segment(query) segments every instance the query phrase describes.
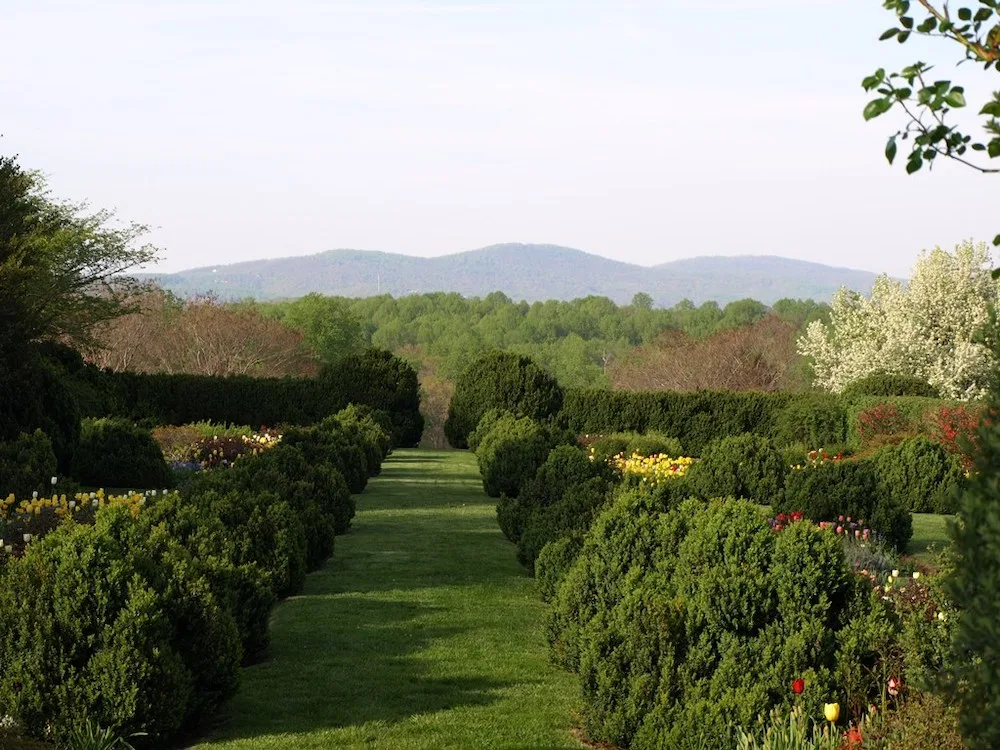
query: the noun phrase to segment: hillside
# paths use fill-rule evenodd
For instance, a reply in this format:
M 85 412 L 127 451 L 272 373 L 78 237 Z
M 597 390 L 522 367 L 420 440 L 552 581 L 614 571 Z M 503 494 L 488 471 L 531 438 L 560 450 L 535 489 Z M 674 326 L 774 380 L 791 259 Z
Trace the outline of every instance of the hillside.
M 721 303 L 749 297 L 768 304 L 782 298 L 809 298 L 826 302 L 841 285 L 861 291 L 869 291 L 876 274 L 773 256 L 699 257 L 645 267 L 553 245 L 503 244 L 466 252 L 430 258 L 357 250 L 334 250 L 314 255 L 243 262 L 231 265 L 202 267 L 171 274 L 148 275 L 166 288 L 183 296 L 211 291 L 226 299 L 248 297 L 271 299 L 298 297 L 310 292 L 362 298 L 380 293 L 396 296 L 433 291 L 457 292 L 465 296 L 482 296 L 499 290 L 516 300 L 572 299 L 592 295 L 606 296 L 618 303 L 627 303 L 638 291 L 650 294 L 657 305 L 670 306 L 686 298 L 698 303 L 712 299 Z

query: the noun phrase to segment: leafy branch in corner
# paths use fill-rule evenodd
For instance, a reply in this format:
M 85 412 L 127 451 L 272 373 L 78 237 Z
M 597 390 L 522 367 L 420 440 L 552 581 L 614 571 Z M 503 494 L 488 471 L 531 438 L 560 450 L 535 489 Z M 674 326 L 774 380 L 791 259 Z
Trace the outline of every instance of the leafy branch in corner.
M 986 118 L 984 129 L 988 138 L 975 139 L 947 121 L 950 113 L 967 106 L 964 88 L 947 80 L 932 80 L 929 74 L 933 67 L 923 62 L 917 62 L 888 75 L 883 67 L 861 81 L 865 90 L 879 94 L 878 98 L 869 101 L 863 111 L 864 120 L 871 120 L 895 108 L 903 110 L 909 119 L 908 125 L 888 138 L 884 155 L 891 164 L 897 156 L 898 141 L 912 141 L 912 147 L 906 161 L 907 174 L 917 173 L 926 163 L 930 169 L 937 157 L 946 157 L 984 174 L 1000 174 L 1000 167 L 990 166 L 990 160 L 1000 157 L 1000 90 L 980 108 L 979 115 Z M 898 25 L 886 30 L 879 39 L 883 41 L 894 39 L 902 45 L 913 35 L 946 38 L 962 47 L 965 57 L 958 63 L 969 61 L 982 63 L 985 69 L 1000 72 L 1000 0 L 979 0 L 975 7 L 962 6 L 953 11 L 946 0 L 939 3 L 928 0 L 884 0 L 883 6 L 896 14 Z M 994 245 L 1000 245 L 1000 234 L 994 238 Z M 911 5 L 916 5 L 915 13 L 911 14 Z

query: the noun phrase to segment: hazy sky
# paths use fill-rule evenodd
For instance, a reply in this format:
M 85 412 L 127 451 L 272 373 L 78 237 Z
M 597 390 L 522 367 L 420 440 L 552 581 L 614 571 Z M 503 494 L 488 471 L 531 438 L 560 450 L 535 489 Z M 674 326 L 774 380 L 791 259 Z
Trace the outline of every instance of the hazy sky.
M 551 1 L 265 0 L 0 0 L 0 153 L 19 153 L 22 166 L 43 170 L 56 196 L 84 200 L 155 227 L 150 239 L 164 248 L 162 271 L 346 247 L 436 256 L 500 242 L 548 242 L 647 265 L 695 255 L 774 254 L 905 276 L 920 249 L 1000 233 L 996 196 L 1000 181 L 948 163 L 911 178 L 882 157 L 885 138 L 901 121 L 883 118 L 867 125 L 859 115 L 866 99 L 859 80 L 880 65 L 899 67 L 920 58 L 938 63 L 941 77 L 962 77 L 972 100 L 997 78 L 969 65 L 954 69 L 957 52 L 944 42 L 922 47 L 876 41 L 893 20 L 877 0 L 655 0 L 644 2 Z

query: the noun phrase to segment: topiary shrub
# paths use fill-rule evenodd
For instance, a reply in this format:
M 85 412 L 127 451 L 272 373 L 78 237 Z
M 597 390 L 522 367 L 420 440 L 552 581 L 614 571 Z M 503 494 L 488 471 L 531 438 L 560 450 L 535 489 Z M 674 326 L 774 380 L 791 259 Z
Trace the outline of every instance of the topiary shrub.
M 582 549 L 584 534 L 575 532 L 560 537 L 546 544 L 539 553 L 535 562 L 535 577 L 537 589 L 543 601 L 550 602 L 555 596 L 558 589 L 566 575 L 574 564 Z
M 232 617 L 216 602 L 198 561 L 162 528 L 147 534 L 124 507 L 109 507 L 99 512 L 94 526 L 66 524 L 28 547 L 23 557 L 6 563 L 0 581 L 0 706 L 35 737 L 43 737 L 50 726 L 58 738 L 91 720 L 120 734 L 145 731 L 158 740 L 169 739 L 211 711 L 236 690 L 240 655 L 239 640 Z
M 42 494 L 51 489 L 51 477 L 56 475 L 57 463 L 50 439 L 39 429 L 30 434 L 21 433 L 11 441 L 0 444 L 0 500 L 12 493 L 19 498 L 29 497 L 34 491 Z
M 531 507 L 522 532 L 517 544 L 517 554 L 519 562 L 533 572 L 538 554 L 549 543 L 567 535 L 585 532 L 595 516 L 606 503 L 608 488 L 608 483 L 603 477 L 594 477 L 581 483 L 571 484 L 550 504 Z
M 840 399 L 835 396 L 826 394 L 804 394 L 786 404 L 777 416 L 774 434 L 774 442 L 780 447 L 801 444 L 814 448 L 828 447 L 845 443 L 847 438 L 847 412 Z
M 450 445 L 457 448 L 468 448 L 468 436 L 475 429 L 485 413 L 491 409 L 507 410 L 516 416 L 543 421 L 557 414 L 562 407 L 563 391 L 555 379 L 527 356 L 506 352 L 494 351 L 471 364 L 457 380 L 444 429 Z
M 957 491 L 964 477 L 960 459 L 946 450 L 941 444 L 922 437 L 902 441 L 899 445 L 883 447 L 871 457 L 883 493 L 913 513 L 938 513 L 951 514 L 956 511 Z
M 550 451 L 543 463 L 517 496 L 503 495 L 497 507 L 499 525 L 507 538 L 513 542 L 518 542 L 527 520 L 534 510 L 548 506 L 559 500 L 568 488 L 602 474 L 602 468 L 587 458 L 580 449 L 570 446 L 558 446 Z
M 529 418 L 504 417 L 498 421 L 494 427 L 481 441 L 476 455 L 482 477 L 484 489 L 490 497 L 510 496 L 517 497 L 523 485 L 533 477 L 541 464 L 545 461 L 551 447 L 547 433 L 540 424 Z
M 784 495 L 772 503 L 772 510 L 776 513 L 802 512 L 806 518 L 816 521 L 832 521 L 843 515 L 863 523 L 898 551 L 904 550 L 912 534 L 912 521 L 908 505 L 886 492 L 879 480 L 878 471 L 873 461 L 869 459 L 852 460 L 842 459 L 790 471 L 786 478 Z
M 941 395 L 937 389 L 925 380 L 915 376 L 878 372 L 852 381 L 843 388 L 841 395 L 846 398 L 853 398 L 859 396 L 874 396 L 881 397 L 904 396 L 915 396 L 937 398 Z
M 409 363 L 387 351 L 376 349 L 367 350 L 346 356 L 321 373 L 320 379 L 341 404 L 364 404 L 389 414 L 392 422 L 392 444 L 399 447 L 413 447 L 419 443 L 424 427 L 424 418 L 420 412 L 420 389 L 416 371 Z
M 157 443 L 153 440 L 151 432 L 122 420 L 99 419 L 83 421 L 79 445 L 74 456 L 72 474 L 74 478 L 86 485 L 102 487 L 137 488 L 153 489 L 172 485 L 172 474 Z
M 555 644 L 576 642 L 586 730 L 590 738 L 637 750 L 735 747 L 736 728 L 753 726 L 774 707 L 787 711 L 794 702 L 812 715 L 822 715 L 822 703 L 836 699 L 847 706 L 874 698 L 882 687 L 880 678 L 846 689 L 837 680 L 846 663 L 845 645 L 858 632 L 850 627 L 879 608 L 878 616 L 888 619 L 847 563 L 839 539 L 803 522 L 776 534 L 762 510 L 744 500 L 684 501 L 668 512 L 657 512 L 625 496 L 603 513 L 587 535 L 582 549 L 555 598 Z M 865 650 L 866 666 L 878 673 L 880 654 Z M 791 682 L 804 679 L 805 692 L 794 696 Z
M 512 417 L 516 419 L 516 415 L 509 411 L 502 409 L 490 409 L 485 412 L 475 428 L 469 435 L 467 441 L 467 445 L 468 449 L 474 452 L 478 450 L 481 441 L 494 427 L 499 420 L 504 417 Z
M 762 504 L 768 504 L 780 495 L 788 468 L 784 459 L 771 440 L 757 435 L 745 434 L 719 440 L 709 444 L 700 460 L 691 466 L 685 477 L 690 489 L 705 498 L 729 496 L 750 499 Z
M 163 528 L 205 566 L 205 575 L 218 602 L 232 614 L 239 633 L 244 664 L 254 663 L 263 657 L 269 643 L 269 618 L 278 591 L 287 592 L 301 575 L 304 551 L 304 532 L 291 521 L 286 507 L 273 509 L 264 506 L 257 495 L 242 495 L 245 505 L 242 514 L 231 505 L 237 498 L 217 502 L 218 495 L 203 486 L 189 494 L 172 493 L 155 498 L 138 518 L 144 529 Z M 264 495 L 264 503 L 274 497 Z M 261 519 L 270 519 L 263 526 Z

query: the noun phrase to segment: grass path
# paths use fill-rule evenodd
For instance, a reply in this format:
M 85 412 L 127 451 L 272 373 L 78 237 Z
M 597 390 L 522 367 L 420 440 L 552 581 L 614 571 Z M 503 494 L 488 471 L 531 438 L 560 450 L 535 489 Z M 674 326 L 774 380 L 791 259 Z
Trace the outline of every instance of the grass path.
M 334 557 L 325 568 L 309 576 L 304 593 L 281 604 L 273 614 L 270 660 L 244 671 L 240 690 L 199 749 L 288 748 L 482 749 L 555 750 L 582 748 L 569 734 L 578 689 L 575 679 L 548 664 L 542 629 L 543 607 L 495 522 L 494 501 L 483 494 L 473 454 L 413 449 L 395 452 L 362 496 L 351 533 L 338 539 Z

